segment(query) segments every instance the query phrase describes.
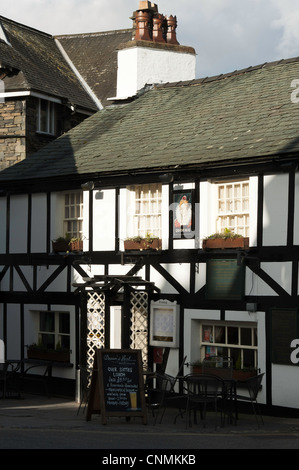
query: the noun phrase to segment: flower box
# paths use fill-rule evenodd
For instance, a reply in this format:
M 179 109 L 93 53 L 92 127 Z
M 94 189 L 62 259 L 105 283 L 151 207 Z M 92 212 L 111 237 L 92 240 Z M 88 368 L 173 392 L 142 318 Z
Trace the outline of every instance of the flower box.
M 162 240 L 157 238 L 151 239 L 144 238 L 139 240 L 129 239 L 124 241 L 124 246 L 125 250 L 133 250 L 137 251 L 150 250 L 161 250 L 162 248 Z
M 52 248 L 53 252 L 57 253 L 62 252 L 67 252 L 69 251 L 74 252 L 79 251 L 83 251 L 83 240 L 73 240 L 69 241 L 65 240 L 60 240 L 58 241 L 52 241 Z
M 66 241 L 52 241 L 52 248 L 53 252 L 57 253 L 60 252 L 64 252 L 69 251 L 69 243 Z
M 249 238 L 245 237 L 237 237 L 235 238 L 208 238 L 203 240 L 203 244 L 202 246 L 204 250 L 221 249 L 248 249 L 249 247 Z
M 221 371 L 227 371 L 227 369 L 224 369 L 220 367 L 210 368 L 204 368 L 200 365 L 193 365 L 192 368 L 192 373 L 198 375 L 204 374 L 211 375 L 215 375 L 221 377 L 219 378 L 223 378 L 223 372 Z M 239 382 L 245 381 L 248 379 L 257 375 L 257 371 L 253 369 L 252 370 L 240 369 L 233 369 L 232 374 L 232 379 L 235 380 Z
M 73 251 L 71 252 L 78 251 L 83 251 L 83 240 L 77 240 L 75 241 L 70 241 L 69 244 L 69 251 Z
M 64 350 L 51 350 L 35 348 L 28 348 L 27 353 L 28 360 L 29 359 L 34 359 L 51 361 L 56 362 L 70 362 L 70 351 Z

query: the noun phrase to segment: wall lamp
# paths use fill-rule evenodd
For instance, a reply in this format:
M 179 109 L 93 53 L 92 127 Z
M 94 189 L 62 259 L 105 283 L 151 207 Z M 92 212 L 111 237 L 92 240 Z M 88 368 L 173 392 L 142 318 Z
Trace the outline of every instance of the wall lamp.
M 93 181 L 88 181 L 88 182 L 81 184 L 81 187 L 83 191 L 92 191 L 94 189 L 95 185 Z
M 172 183 L 174 181 L 174 177 L 172 173 L 168 173 L 164 174 L 158 176 L 160 177 L 158 177 L 161 182 L 168 183 Z

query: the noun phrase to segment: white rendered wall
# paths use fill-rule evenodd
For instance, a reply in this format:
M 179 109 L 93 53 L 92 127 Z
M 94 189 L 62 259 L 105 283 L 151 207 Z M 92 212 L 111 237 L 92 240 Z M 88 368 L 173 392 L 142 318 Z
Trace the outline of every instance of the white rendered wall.
M 102 191 L 95 191 L 94 194 L 93 217 L 93 247 L 94 251 L 111 251 L 115 250 L 115 211 L 116 195 L 115 190 L 104 190 Z
M 45 253 L 47 248 L 47 199 L 46 194 L 37 194 L 32 196 L 32 210 L 31 233 L 31 253 Z
M 268 246 L 285 246 L 287 242 L 288 212 L 289 174 L 282 174 L 280 175 L 269 175 L 264 177 L 264 205 L 263 228 L 263 245 Z
M 27 195 L 13 196 L 12 195 L 10 203 L 10 253 L 27 253 L 27 235 L 28 213 L 28 199 Z
M 195 79 L 196 65 L 196 55 L 189 53 L 185 53 L 173 51 L 139 47 L 132 47 L 118 51 L 118 68 L 117 91 L 117 98 L 124 98 L 133 96 L 147 84 L 155 84 L 191 80 Z

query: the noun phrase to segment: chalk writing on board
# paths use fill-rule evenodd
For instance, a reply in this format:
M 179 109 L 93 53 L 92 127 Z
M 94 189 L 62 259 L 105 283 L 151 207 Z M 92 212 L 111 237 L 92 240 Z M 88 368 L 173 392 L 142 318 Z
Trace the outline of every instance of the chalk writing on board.
M 103 355 L 103 372 L 106 408 L 109 411 L 129 411 L 140 410 L 141 408 L 138 398 L 139 385 L 138 380 L 138 364 L 134 355 L 122 355 L 115 353 L 108 353 Z

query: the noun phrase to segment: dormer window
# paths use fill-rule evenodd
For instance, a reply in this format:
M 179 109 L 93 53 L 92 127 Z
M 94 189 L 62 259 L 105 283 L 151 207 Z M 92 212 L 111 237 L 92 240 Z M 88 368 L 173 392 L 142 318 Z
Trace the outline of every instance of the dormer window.
M 42 133 L 53 135 L 55 134 L 55 105 L 53 102 L 40 98 L 37 102 L 37 132 Z

